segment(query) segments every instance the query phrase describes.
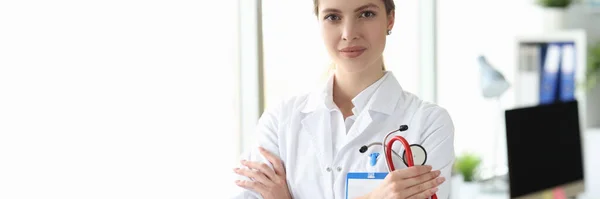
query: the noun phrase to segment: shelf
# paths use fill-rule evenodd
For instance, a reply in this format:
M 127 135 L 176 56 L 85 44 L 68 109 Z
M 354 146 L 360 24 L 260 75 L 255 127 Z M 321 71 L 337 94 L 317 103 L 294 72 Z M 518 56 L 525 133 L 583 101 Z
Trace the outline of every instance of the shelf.
M 513 80 L 515 89 L 514 92 L 514 108 L 537 105 L 539 101 L 539 90 L 541 82 L 538 78 L 541 77 L 540 73 L 541 67 L 531 67 L 536 62 L 527 62 L 531 60 L 535 60 L 536 56 L 541 56 L 541 54 L 530 54 L 535 51 L 536 45 L 541 44 L 560 42 L 565 42 L 574 43 L 575 47 L 575 97 L 579 104 L 580 119 L 583 129 L 595 126 L 600 116 L 600 104 L 597 104 L 599 100 L 592 100 L 582 83 L 586 82 L 587 57 L 588 43 L 586 31 L 582 29 L 575 29 L 548 33 L 524 35 L 517 36 L 515 40 L 515 56 L 516 56 L 514 80 Z M 590 105 L 589 102 L 597 103 Z M 529 63 L 529 66 L 524 63 Z
M 584 133 L 589 134 L 591 134 L 600 135 L 600 128 L 588 128 L 584 130 Z M 600 145 L 600 143 L 596 143 L 599 145 Z

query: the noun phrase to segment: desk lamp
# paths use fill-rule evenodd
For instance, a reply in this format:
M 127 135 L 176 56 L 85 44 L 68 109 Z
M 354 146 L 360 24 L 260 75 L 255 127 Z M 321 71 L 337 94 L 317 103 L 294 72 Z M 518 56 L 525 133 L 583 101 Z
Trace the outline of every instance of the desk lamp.
M 497 126 L 494 130 L 493 149 L 492 163 L 491 170 L 492 178 L 487 181 L 486 185 L 489 185 L 485 188 L 491 192 L 503 192 L 507 191 L 507 183 L 499 179 L 506 174 L 500 176 L 497 174 L 497 170 L 498 166 L 497 161 L 498 142 L 502 121 L 503 115 L 499 113 L 503 113 L 502 107 L 500 103 L 500 97 L 507 91 L 510 86 L 503 75 L 489 63 L 485 56 L 478 56 L 478 62 L 480 71 L 481 79 L 480 77 L 481 90 L 482 94 L 485 99 L 491 99 L 495 100 L 498 107 L 499 117 Z

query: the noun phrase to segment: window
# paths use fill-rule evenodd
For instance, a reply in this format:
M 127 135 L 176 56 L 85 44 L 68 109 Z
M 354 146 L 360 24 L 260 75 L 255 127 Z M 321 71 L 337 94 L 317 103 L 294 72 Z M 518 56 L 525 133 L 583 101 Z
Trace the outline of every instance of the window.
M 218 198 L 228 191 L 220 185 L 232 184 L 233 180 L 224 174 L 230 174 L 238 154 L 236 143 L 238 117 L 237 104 L 237 31 L 238 9 L 236 0 L 204 1 L 122 1 L 38 1 L 34 3 L 17 1 L 0 5 L 0 108 L 0 198 Z

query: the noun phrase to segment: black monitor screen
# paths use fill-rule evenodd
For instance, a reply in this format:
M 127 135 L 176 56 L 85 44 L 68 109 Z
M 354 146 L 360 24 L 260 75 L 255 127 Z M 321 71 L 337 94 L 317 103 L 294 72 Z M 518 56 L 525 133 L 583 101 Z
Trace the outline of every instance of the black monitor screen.
M 509 110 L 505 112 L 507 140 L 508 160 L 511 198 L 544 190 L 572 182 L 583 180 L 582 153 L 577 102 L 574 101 Z

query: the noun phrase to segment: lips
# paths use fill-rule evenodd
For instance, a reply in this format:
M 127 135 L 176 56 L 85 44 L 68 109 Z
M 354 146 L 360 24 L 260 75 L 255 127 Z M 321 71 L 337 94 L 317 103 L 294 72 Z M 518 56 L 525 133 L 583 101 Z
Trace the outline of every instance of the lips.
M 340 50 L 341 55 L 350 58 L 354 58 L 360 56 L 366 49 L 365 47 L 357 46 L 350 46 L 352 47 L 347 47 Z

